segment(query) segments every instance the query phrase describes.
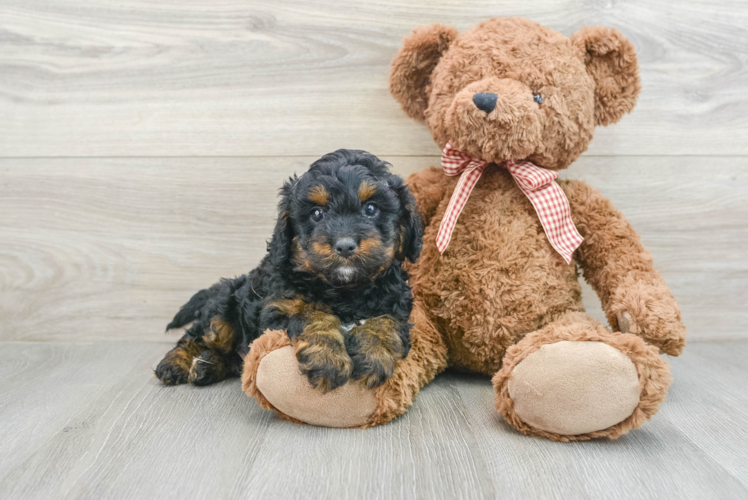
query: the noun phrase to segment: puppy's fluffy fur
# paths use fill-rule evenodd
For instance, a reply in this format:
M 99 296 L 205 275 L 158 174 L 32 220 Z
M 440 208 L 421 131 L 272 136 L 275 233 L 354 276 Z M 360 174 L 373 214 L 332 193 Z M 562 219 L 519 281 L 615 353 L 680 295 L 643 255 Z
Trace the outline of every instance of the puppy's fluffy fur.
M 364 151 L 338 150 L 317 160 L 303 176 L 290 178 L 282 188 L 278 220 L 266 255 L 258 267 L 246 275 L 220 282 L 195 294 L 179 311 L 166 329 L 177 328 L 192 323 L 175 348 L 168 353 L 155 370 L 162 383 L 206 385 L 241 373 L 243 356 L 248 352 L 250 343 L 267 329 L 284 329 L 295 342 L 300 367 L 312 385 L 324 391 L 333 389 L 352 379 L 362 379 L 369 388 L 380 385 L 391 376 L 396 360 L 407 355 L 410 346 L 409 337 L 412 296 L 401 262 L 405 259 L 415 262 L 421 249 L 421 222 L 412 196 L 400 177 L 391 174 L 387 163 Z

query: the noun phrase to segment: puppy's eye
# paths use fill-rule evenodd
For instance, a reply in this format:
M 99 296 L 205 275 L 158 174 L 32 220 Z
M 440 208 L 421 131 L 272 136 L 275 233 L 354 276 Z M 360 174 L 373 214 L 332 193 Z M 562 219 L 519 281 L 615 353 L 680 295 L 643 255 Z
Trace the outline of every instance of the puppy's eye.
M 542 95 L 538 93 L 534 94 L 533 95 L 533 99 L 538 105 L 542 104 L 544 99 Z
M 371 217 L 378 215 L 379 211 L 378 207 L 373 203 L 368 203 L 364 205 L 363 210 L 364 215 Z
M 320 208 L 318 207 L 314 209 L 313 210 L 310 216 L 310 217 L 313 222 L 320 222 L 325 216 L 325 212 Z

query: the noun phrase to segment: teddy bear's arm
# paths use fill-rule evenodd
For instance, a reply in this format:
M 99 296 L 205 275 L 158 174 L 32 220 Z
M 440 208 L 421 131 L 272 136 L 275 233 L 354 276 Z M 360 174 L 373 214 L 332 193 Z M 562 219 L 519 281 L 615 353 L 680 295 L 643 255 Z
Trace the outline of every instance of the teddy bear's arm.
M 447 184 L 447 178 L 442 171 L 432 166 L 412 174 L 407 178 L 406 182 L 411 193 L 415 198 L 424 227 L 428 226 L 438 207 L 445 195 Z
M 682 322 L 679 307 L 661 275 L 654 267 L 651 255 L 641 244 L 640 237 L 620 212 L 598 191 L 582 181 L 562 181 L 561 184 L 569 199 L 573 219 L 584 240 L 576 254 L 585 278 L 599 296 L 611 327 L 615 330 L 636 333 L 665 353 L 672 355 L 680 354 L 685 344 L 685 327 Z

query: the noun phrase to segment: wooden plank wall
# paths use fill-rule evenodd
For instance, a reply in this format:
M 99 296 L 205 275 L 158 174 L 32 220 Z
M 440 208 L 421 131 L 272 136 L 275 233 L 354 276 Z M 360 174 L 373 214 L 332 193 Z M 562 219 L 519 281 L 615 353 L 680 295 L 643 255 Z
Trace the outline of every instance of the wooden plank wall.
M 189 0 L 146 2 L 135 0 L 3 0 L 0 4 L 0 318 L 0 340 L 77 341 L 122 339 L 165 340 L 161 329 L 190 294 L 220 277 L 246 272 L 259 260 L 274 220 L 275 190 L 290 173 L 303 171 L 316 156 L 341 147 L 366 149 L 392 162 L 402 175 L 438 162 L 438 151 L 425 127 L 408 119 L 387 92 L 388 65 L 406 34 L 415 26 L 440 21 L 463 30 L 491 16 L 526 16 L 569 35 L 583 25 L 600 24 L 618 27 L 638 48 L 644 88 L 637 109 L 618 124 L 599 130 L 588 152 L 563 175 L 587 180 L 611 197 L 639 231 L 682 306 L 691 341 L 748 338 L 748 37 L 748 4 L 742 1 L 642 0 L 629 2 L 552 0 L 530 2 L 457 0 L 398 2 L 390 0 L 349 1 Z M 588 288 L 585 298 L 593 315 L 603 316 Z

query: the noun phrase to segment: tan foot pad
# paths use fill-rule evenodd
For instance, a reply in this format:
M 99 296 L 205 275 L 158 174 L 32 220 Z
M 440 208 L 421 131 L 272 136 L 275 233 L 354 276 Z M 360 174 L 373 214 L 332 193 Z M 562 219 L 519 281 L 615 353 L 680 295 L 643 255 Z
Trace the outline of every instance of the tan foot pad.
M 545 345 L 522 361 L 514 369 L 508 384 L 508 390 L 518 416 L 526 423 L 538 429 L 563 435 L 578 435 L 606 429 L 629 417 L 636 408 L 640 399 L 639 379 L 635 365 L 627 356 L 617 349 L 605 343 L 589 341 L 579 342 L 562 341 Z
M 258 367 L 256 385 L 264 397 L 276 408 L 285 414 L 308 424 L 331 427 L 357 427 L 365 424 L 378 406 L 374 392 L 355 382 L 347 384 L 325 394 L 313 388 L 305 377 L 300 373 L 294 347 L 286 346 L 269 353 L 262 359 Z

